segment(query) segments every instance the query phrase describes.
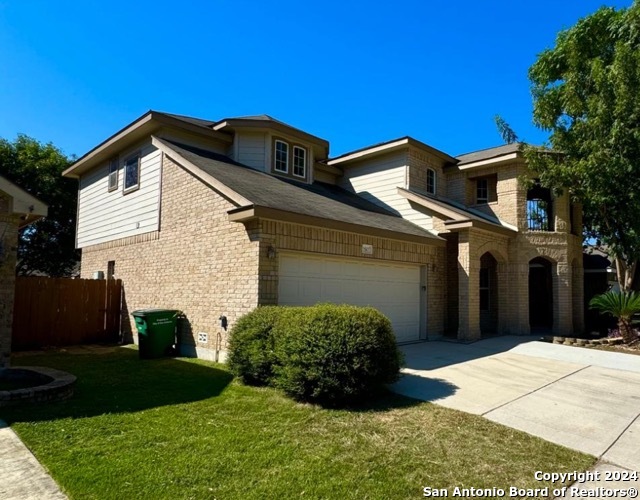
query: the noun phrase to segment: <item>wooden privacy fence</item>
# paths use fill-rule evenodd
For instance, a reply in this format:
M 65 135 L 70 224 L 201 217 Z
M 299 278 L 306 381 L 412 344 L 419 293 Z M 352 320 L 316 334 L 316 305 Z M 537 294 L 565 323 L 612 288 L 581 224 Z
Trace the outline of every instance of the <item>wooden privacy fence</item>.
M 34 349 L 49 346 L 58 346 L 98 342 L 116 342 L 119 336 L 122 284 L 121 280 L 100 280 L 34 277 L 17 277 L 16 282 L 12 336 L 12 350 Z

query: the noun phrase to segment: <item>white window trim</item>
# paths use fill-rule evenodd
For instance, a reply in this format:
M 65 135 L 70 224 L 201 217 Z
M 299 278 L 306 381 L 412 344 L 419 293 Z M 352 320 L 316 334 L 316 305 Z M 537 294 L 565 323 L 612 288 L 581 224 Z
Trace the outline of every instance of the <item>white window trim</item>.
M 289 145 L 287 142 L 277 139 L 276 139 L 274 143 L 274 158 L 273 169 L 275 172 L 289 174 Z M 277 159 L 278 149 L 278 143 L 282 144 L 286 146 L 286 151 L 285 168 L 286 169 L 282 170 L 277 167 L 278 163 L 278 157 Z
M 293 145 L 292 168 L 292 174 L 297 177 L 302 178 L 306 178 L 307 164 L 307 150 L 302 147 Z M 299 150 L 303 152 L 303 161 L 304 159 L 303 168 L 303 172 L 301 176 L 295 173 L 296 150 Z
M 477 179 L 476 182 L 476 203 L 479 204 L 485 204 L 489 202 L 489 183 L 488 179 L 484 178 L 485 179 Z M 479 185 L 480 181 L 485 183 L 485 189 L 486 195 L 487 196 L 483 197 L 478 196 L 479 189 Z
M 124 160 L 123 165 L 123 195 L 136 190 L 140 187 L 141 167 L 141 155 L 139 151 L 130 155 Z M 133 159 L 137 159 L 137 168 L 138 172 L 136 184 L 128 187 L 126 186 L 127 176 L 127 163 Z
M 108 170 L 108 191 L 111 192 L 117 190 L 119 182 L 119 160 L 117 156 L 109 161 Z M 115 179 L 115 181 L 112 185 L 112 179 Z
M 437 190 L 437 177 L 435 169 L 427 168 L 426 189 L 427 193 L 435 195 Z M 433 186 L 432 190 L 429 189 L 429 173 L 433 173 Z

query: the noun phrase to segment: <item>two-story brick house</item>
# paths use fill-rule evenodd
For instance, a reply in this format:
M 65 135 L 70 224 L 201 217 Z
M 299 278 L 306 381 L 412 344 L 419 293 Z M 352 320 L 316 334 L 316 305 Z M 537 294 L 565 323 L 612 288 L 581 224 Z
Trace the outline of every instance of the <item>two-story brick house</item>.
M 131 335 L 130 310 L 147 307 L 168 307 L 183 310 L 189 326 L 182 339 L 200 356 L 217 356 L 224 351 L 226 333 L 218 323 L 221 315 L 231 323 L 260 304 L 304 305 L 324 301 L 376 306 L 390 317 L 400 343 L 448 335 L 468 340 L 495 333 L 529 334 L 535 328 L 566 332 L 582 329 L 582 266 L 579 209 L 571 209 L 568 199 L 553 199 L 543 188 L 526 189 L 518 180 L 527 170 L 516 146 L 506 146 L 455 157 L 407 137 L 330 158 L 329 142 L 264 115 L 209 121 L 150 111 L 80 158 L 64 174 L 79 179 L 77 244 L 82 250 L 82 277 L 91 277 L 96 270 L 123 280 L 125 292 L 124 334 Z

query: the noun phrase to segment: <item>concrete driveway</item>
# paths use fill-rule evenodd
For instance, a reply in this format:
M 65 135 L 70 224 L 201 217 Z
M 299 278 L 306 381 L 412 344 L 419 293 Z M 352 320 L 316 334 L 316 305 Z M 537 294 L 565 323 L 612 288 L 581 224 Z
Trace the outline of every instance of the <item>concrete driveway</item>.
M 462 344 L 442 341 L 402 346 L 407 361 L 403 377 L 393 388 L 398 393 L 478 415 L 567 447 L 588 453 L 628 469 L 640 471 L 640 356 L 608 352 L 539 342 L 532 337 L 507 336 L 488 339 L 469 344 Z

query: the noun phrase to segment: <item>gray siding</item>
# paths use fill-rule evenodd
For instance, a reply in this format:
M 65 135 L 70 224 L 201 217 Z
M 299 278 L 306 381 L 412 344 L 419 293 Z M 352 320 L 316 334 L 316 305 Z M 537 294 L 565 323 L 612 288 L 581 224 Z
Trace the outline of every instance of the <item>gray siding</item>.
M 77 247 L 80 248 L 121 238 L 159 230 L 161 159 L 161 152 L 148 142 L 141 146 L 126 152 L 119 156 L 118 189 L 108 192 L 108 164 L 106 163 L 80 178 L 77 237 Z M 140 188 L 135 191 L 123 195 L 123 159 L 137 150 L 141 150 Z
M 265 171 L 267 162 L 266 160 L 267 136 L 265 133 L 237 133 L 234 139 L 238 141 L 238 151 L 236 161 L 243 164 L 258 170 Z

